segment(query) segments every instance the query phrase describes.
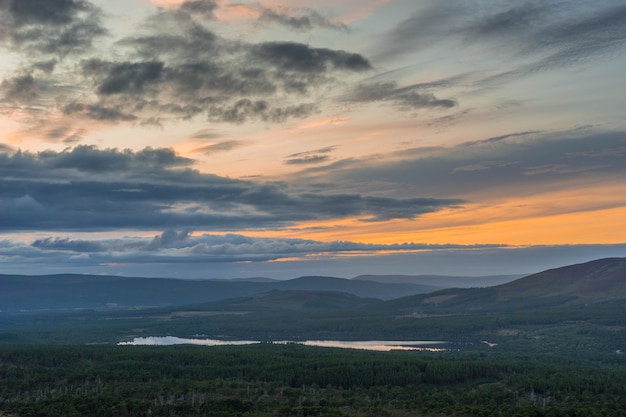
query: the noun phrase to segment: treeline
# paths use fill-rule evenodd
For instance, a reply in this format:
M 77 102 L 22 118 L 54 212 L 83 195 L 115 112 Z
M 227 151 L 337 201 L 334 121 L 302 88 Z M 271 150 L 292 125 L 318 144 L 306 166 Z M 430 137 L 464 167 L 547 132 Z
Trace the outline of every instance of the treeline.
M 286 345 L 261 344 L 251 346 L 229 347 L 40 346 L 0 347 L 0 416 L 294 416 L 361 416 L 370 415 L 393 416 L 622 416 L 626 406 L 626 365 L 600 367 L 538 362 L 516 359 L 503 360 L 477 356 L 412 352 L 395 352 L 383 353 Z

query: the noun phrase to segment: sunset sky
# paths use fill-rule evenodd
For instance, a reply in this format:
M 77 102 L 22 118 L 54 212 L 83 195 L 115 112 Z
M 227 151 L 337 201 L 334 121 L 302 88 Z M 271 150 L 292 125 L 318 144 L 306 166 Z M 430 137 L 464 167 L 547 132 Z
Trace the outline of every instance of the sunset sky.
M 182 1 L 178 0 L 0 0 L 0 273 L 43 274 L 60 272 L 198 278 L 262 277 L 289 278 L 305 275 L 413 274 L 479 275 L 527 273 L 602 257 L 626 256 L 626 3 L 622 0 L 569 1 L 401 0 Z

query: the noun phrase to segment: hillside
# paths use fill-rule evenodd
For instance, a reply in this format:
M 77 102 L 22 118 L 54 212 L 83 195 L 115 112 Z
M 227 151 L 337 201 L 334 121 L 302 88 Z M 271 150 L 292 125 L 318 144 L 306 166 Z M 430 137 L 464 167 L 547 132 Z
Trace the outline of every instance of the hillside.
M 362 280 L 379 282 L 384 283 L 409 283 L 430 286 L 441 289 L 446 288 L 463 288 L 486 287 L 498 285 L 510 282 L 525 276 L 524 274 L 508 275 L 478 276 L 446 276 L 429 274 L 431 275 L 361 275 L 352 279 L 357 280 Z
M 498 287 L 498 297 L 503 298 L 512 298 L 520 296 L 531 297 L 568 296 L 575 297 L 580 302 L 592 302 L 626 298 L 626 258 L 606 258 L 549 270 L 526 277 Z
M 456 289 L 447 289 L 427 294 L 406 297 L 385 303 L 388 309 L 410 310 L 415 313 L 439 313 L 452 314 L 491 311 L 510 311 L 539 308 L 547 308 L 568 305 L 587 304 L 622 299 L 626 299 L 626 258 L 608 258 L 552 269 L 528 276 L 508 283 L 486 288 Z
M 63 274 L 42 276 L 0 275 L 0 311 L 13 311 L 90 309 L 170 306 L 195 304 L 233 298 L 250 296 L 275 290 L 307 290 L 344 292 L 355 296 L 383 299 L 390 299 L 433 291 L 437 288 L 407 283 L 382 283 L 339 278 L 310 276 L 285 281 L 263 280 L 193 280 L 127 277 Z
M 207 304 L 205 308 L 210 307 L 215 308 L 262 312 L 263 311 L 281 312 L 288 311 L 336 311 L 357 309 L 364 308 L 379 303 L 380 300 L 372 298 L 363 298 L 348 293 L 328 291 L 298 290 L 273 290 L 269 292 L 258 294 L 252 296 L 220 301 Z

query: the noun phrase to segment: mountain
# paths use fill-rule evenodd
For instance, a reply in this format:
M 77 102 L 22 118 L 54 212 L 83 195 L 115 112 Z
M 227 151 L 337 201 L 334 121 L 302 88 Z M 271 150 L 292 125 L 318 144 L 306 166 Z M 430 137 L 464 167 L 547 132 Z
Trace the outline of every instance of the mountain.
M 626 258 L 607 258 L 543 271 L 508 283 L 486 288 L 456 289 L 447 289 L 423 295 L 410 296 L 386 302 L 387 308 L 409 311 L 414 314 L 452 314 L 494 311 L 510 311 L 595 303 L 616 300 L 626 299 Z
M 454 276 L 432 275 L 362 275 L 352 278 L 356 280 L 364 280 L 385 283 L 409 283 L 434 287 L 441 289 L 446 288 L 463 288 L 488 287 L 510 282 L 525 276 L 524 274 L 517 274 L 513 275 L 474 276 Z
M 510 298 L 521 295 L 528 297 L 570 296 L 576 297 L 577 301 L 587 303 L 597 301 L 626 298 L 626 258 L 607 258 L 549 270 L 528 276 L 499 287 L 499 296 Z
M 41 310 L 104 309 L 111 307 L 127 308 L 146 307 L 179 306 L 252 296 L 273 291 L 315 291 L 343 293 L 358 297 L 388 300 L 380 307 L 399 314 L 450 314 L 493 311 L 509 311 L 567 305 L 586 304 L 615 299 L 626 299 L 626 258 L 609 258 L 549 270 L 499 285 L 481 288 L 451 288 L 437 291 L 437 287 L 416 284 L 412 282 L 380 282 L 363 279 L 349 279 L 319 276 L 307 276 L 285 281 L 263 280 L 192 280 L 63 274 L 42 276 L 0 275 L 0 310 L 6 312 Z M 411 280 L 400 276 L 387 276 L 386 281 Z
M 368 297 L 382 299 L 391 299 L 405 296 L 410 293 L 415 294 L 419 294 L 431 292 L 441 288 L 437 287 L 407 283 L 383 283 L 371 281 L 319 276 L 307 276 L 281 282 L 275 289 L 284 290 L 307 290 L 326 291 L 343 292 L 348 293 L 362 297 Z
M 589 335 L 604 351 L 613 352 L 623 348 L 624 309 L 626 305 L 626 258 L 610 258 L 548 270 L 496 286 L 480 288 L 451 288 L 424 294 L 410 293 L 420 288 L 408 283 L 390 283 L 312 276 L 277 282 L 208 281 L 69 275 L 31 277 L 17 276 L 0 276 L 0 308 L 9 314 L 0 314 L 0 344 L 24 341 L 32 343 L 112 343 L 134 337 L 173 335 L 184 337 L 235 338 L 246 340 L 289 340 L 300 338 L 327 340 L 444 340 L 462 343 L 474 343 L 483 340 L 509 347 L 538 342 L 551 352 L 570 345 L 587 346 Z M 106 302 L 117 303 L 120 308 L 106 309 Z M 10 314 L 21 309 L 28 309 L 31 314 Z M 53 313 L 35 309 L 58 309 Z M 156 308 L 132 308 L 139 306 Z
M 308 276 L 285 281 L 262 280 L 194 280 L 62 274 L 41 276 L 0 275 L 0 311 L 11 311 L 61 309 L 100 309 L 110 307 L 147 307 L 181 305 L 186 305 L 246 296 L 277 290 L 307 290 L 343 292 L 361 297 L 371 297 L 381 299 L 389 299 L 432 291 L 437 288 L 407 283 L 383 283 L 328 277 Z

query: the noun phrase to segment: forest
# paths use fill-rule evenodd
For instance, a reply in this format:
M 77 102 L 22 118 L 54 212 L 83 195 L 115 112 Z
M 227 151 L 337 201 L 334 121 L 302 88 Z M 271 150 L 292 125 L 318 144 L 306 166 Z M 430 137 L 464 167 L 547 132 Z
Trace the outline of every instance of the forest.
M 493 356 L 486 350 L 451 350 L 444 352 L 373 352 L 347 349 L 319 348 L 288 344 L 261 343 L 256 345 L 211 347 L 187 346 L 97 346 L 5 345 L 0 348 L 0 416 L 348 416 L 622 416 L 626 406 L 626 361 L 620 353 L 591 363 L 545 357 L 530 358 L 515 354 L 508 358 Z

